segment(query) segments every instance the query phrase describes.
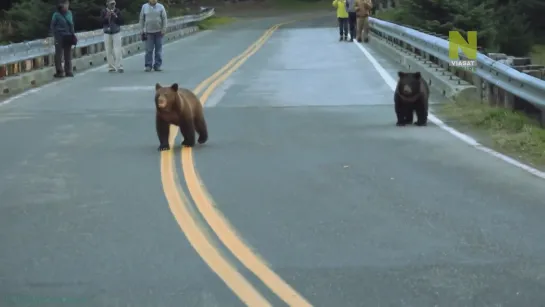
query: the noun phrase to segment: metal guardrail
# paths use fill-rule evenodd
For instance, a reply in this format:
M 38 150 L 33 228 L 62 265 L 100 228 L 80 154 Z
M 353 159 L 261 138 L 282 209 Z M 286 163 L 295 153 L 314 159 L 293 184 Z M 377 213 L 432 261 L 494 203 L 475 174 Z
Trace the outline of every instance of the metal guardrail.
M 29 71 L 49 65 L 53 63 L 52 58 L 54 54 L 54 44 L 52 38 L 45 38 L 27 42 L 11 44 L 4 46 L 0 46 L 0 78 L 6 77 L 23 72 Z M 104 48 L 92 48 L 99 44 L 103 44 L 103 29 L 98 29 L 93 31 L 81 32 L 76 33 L 78 40 L 78 44 L 73 48 L 74 57 L 78 57 L 102 51 Z M 207 8 L 200 13 L 195 15 L 188 15 L 170 19 L 168 21 L 167 32 L 175 31 L 210 17 L 216 14 L 214 8 Z M 132 24 L 130 25 L 122 26 L 121 30 L 123 45 L 133 43 L 139 39 L 140 35 L 140 28 L 139 24 Z
M 525 108 L 524 103 L 529 103 L 535 107 L 532 113 L 539 113 L 541 123 L 545 122 L 545 81 L 519 71 L 499 61 L 493 59 L 479 52 L 477 56 L 477 66 L 475 71 L 464 70 L 450 66 L 449 49 L 449 42 L 445 39 L 428 34 L 406 27 L 371 17 L 370 21 L 371 33 L 383 38 L 391 43 L 420 55 L 446 69 L 474 85 L 481 94 L 481 100 L 487 100 L 491 104 L 501 104 L 507 107 L 518 108 Z M 460 60 L 466 59 L 464 54 L 459 51 Z

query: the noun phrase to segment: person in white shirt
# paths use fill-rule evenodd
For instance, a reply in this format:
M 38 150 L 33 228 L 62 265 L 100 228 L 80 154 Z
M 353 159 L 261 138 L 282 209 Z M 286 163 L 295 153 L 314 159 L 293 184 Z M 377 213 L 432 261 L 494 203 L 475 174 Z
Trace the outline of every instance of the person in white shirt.
M 146 47 L 145 56 L 145 68 L 148 72 L 152 70 L 152 68 L 156 71 L 161 71 L 162 59 L 162 40 L 167 28 L 167 14 L 163 5 L 157 2 L 157 0 L 149 0 L 149 2 L 143 5 L 140 14 L 140 22 L 142 38 L 145 42 Z
M 104 32 L 104 41 L 108 64 L 109 72 L 118 72 L 122 73 L 124 71 L 121 63 L 123 51 L 122 49 L 121 26 L 123 22 L 120 10 L 116 6 L 116 0 L 107 0 L 107 7 L 101 11 L 101 16 Z

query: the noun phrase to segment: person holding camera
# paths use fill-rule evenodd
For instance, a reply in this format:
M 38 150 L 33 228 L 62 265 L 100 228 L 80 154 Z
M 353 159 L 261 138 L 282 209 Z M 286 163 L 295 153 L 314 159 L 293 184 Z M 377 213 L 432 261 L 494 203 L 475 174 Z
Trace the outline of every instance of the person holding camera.
M 348 13 L 346 9 L 346 0 L 333 0 L 333 4 L 332 2 L 333 7 L 337 8 L 337 15 L 338 23 L 339 27 L 340 37 L 339 41 L 348 40 Z
M 140 14 L 140 22 L 142 39 L 145 43 L 146 48 L 145 55 L 145 68 L 148 73 L 152 68 L 156 71 L 161 71 L 162 59 L 162 51 L 163 37 L 166 33 L 167 25 L 167 14 L 163 5 L 157 2 L 157 0 L 149 0 L 149 2 L 143 5 Z
M 107 6 L 101 12 L 101 16 L 104 32 L 104 41 L 109 73 L 110 72 L 119 72 L 123 74 L 124 70 L 121 62 L 123 54 L 122 47 L 121 26 L 123 21 L 120 10 L 116 6 L 116 0 L 108 0 L 106 4 Z

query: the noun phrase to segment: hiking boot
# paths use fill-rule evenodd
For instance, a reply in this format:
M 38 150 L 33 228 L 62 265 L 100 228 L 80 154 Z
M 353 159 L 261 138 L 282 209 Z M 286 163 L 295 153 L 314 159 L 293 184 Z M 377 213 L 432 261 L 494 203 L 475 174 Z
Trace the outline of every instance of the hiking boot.
M 66 72 L 66 77 L 74 77 L 73 73 L 71 72 L 67 73 Z
M 60 72 L 58 72 L 54 74 L 54 78 L 63 78 L 64 76 L 64 74 Z

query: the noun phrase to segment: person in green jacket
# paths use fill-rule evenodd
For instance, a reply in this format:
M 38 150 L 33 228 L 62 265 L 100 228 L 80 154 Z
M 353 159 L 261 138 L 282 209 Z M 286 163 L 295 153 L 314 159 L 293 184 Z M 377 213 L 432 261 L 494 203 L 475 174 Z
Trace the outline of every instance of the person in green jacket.
M 334 0 L 332 4 L 337 10 L 337 15 L 339 27 L 340 37 L 339 41 L 343 41 L 343 40 L 347 41 L 348 31 L 348 13 L 346 9 L 346 0 Z
M 73 77 L 72 66 L 72 46 L 76 44 L 76 40 L 73 17 L 72 13 L 69 9 L 69 0 L 61 0 L 57 7 L 57 11 L 54 12 L 51 21 L 50 30 L 54 40 L 55 51 L 54 62 L 55 60 L 56 73 L 54 76 L 57 78 L 61 78 L 65 76 L 69 77 Z M 64 59 L 64 67 L 63 69 L 62 62 L 63 57 Z

